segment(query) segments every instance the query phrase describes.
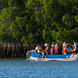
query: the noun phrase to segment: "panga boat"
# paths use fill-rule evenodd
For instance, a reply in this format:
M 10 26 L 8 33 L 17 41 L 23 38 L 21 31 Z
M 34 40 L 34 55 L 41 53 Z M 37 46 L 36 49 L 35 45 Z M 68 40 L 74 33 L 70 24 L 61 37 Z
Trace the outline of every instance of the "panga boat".
M 51 60 L 60 61 L 71 61 L 78 60 L 78 54 L 72 54 L 60 55 L 53 55 L 49 54 L 48 56 L 44 56 L 44 58 L 40 57 L 39 59 L 39 54 L 34 51 L 29 51 L 29 53 L 28 51 L 26 55 L 28 59 L 28 60 L 37 61 L 53 61 Z

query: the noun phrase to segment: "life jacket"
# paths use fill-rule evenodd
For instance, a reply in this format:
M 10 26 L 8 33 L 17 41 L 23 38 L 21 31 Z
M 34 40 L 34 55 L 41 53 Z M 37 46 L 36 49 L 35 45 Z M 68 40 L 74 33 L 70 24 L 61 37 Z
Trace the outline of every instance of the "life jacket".
M 59 46 L 55 46 L 55 48 L 54 46 L 55 52 L 59 52 Z
M 48 45 L 45 49 L 45 54 L 50 54 L 50 47 Z
M 42 47 L 40 46 L 37 48 L 40 50 L 42 50 Z
M 72 48 L 75 49 L 74 43 Z
M 53 54 L 53 48 L 50 49 L 50 54 L 54 55 Z
M 63 54 L 66 54 L 67 47 L 65 46 L 61 47 L 63 48 Z
M 45 47 L 45 51 L 49 50 L 48 49 L 48 47 Z

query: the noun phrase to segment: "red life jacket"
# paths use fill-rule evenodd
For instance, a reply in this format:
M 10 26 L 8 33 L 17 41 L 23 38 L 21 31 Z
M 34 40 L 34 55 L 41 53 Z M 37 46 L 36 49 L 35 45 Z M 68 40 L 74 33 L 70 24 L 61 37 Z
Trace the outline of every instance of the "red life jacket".
M 63 48 L 63 54 L 66 54 L 66 51 L 67 47 L 65 46 L 61 47 Z
M 74 43 L 72 48 L 75 49 Z M 78 43 L 76 43 L 77 45 L 77 50 L 78 48 Z
M 48 51 L 49 47 L 47 46 L 45 49 L 45 51 Z
M 75 49 L 74 43 L 72 48 Z
M 59 46 L 55 46 L 54 49 L 55 47 L 55 52 L 59 52 Z
M 53 54 L 53 48 L 50 49 L 50 54 L 54 55 Z

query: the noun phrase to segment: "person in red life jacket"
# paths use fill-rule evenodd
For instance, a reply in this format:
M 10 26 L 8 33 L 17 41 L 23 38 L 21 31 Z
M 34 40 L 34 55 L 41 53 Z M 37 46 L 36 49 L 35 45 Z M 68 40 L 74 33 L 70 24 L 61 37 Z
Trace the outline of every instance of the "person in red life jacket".
M 59 47 L 57 43 L 54 48 L 55 52 L 55 55 L 58 55 L 59 53 Z
M 52 45 L 50 50 L 50 54 L 53 55 L 54 53 L 54 45 Z
M 74 40 L 73 42 L 73 46 L 71 50 L 72 53 L 77 53 L 78 51 L 78 42 L 77 44 Z M 72 49 L 73 49 L 73 50 L 72 51 Z
M 67 46 L 66 42 L 64 42 L 62 47 L 63 51 L 62 49 L 62 54 L 65 55 L 67 54 L 66 49 L 67 51 Z

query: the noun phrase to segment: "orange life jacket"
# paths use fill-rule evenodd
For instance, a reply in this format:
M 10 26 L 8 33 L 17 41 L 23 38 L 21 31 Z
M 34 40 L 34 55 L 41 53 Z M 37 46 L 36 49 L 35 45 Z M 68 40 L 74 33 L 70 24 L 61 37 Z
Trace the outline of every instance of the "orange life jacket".
M 67 47 L 65 46 L 61 47 L 63 48 L 63 54 L 66 54 Z

